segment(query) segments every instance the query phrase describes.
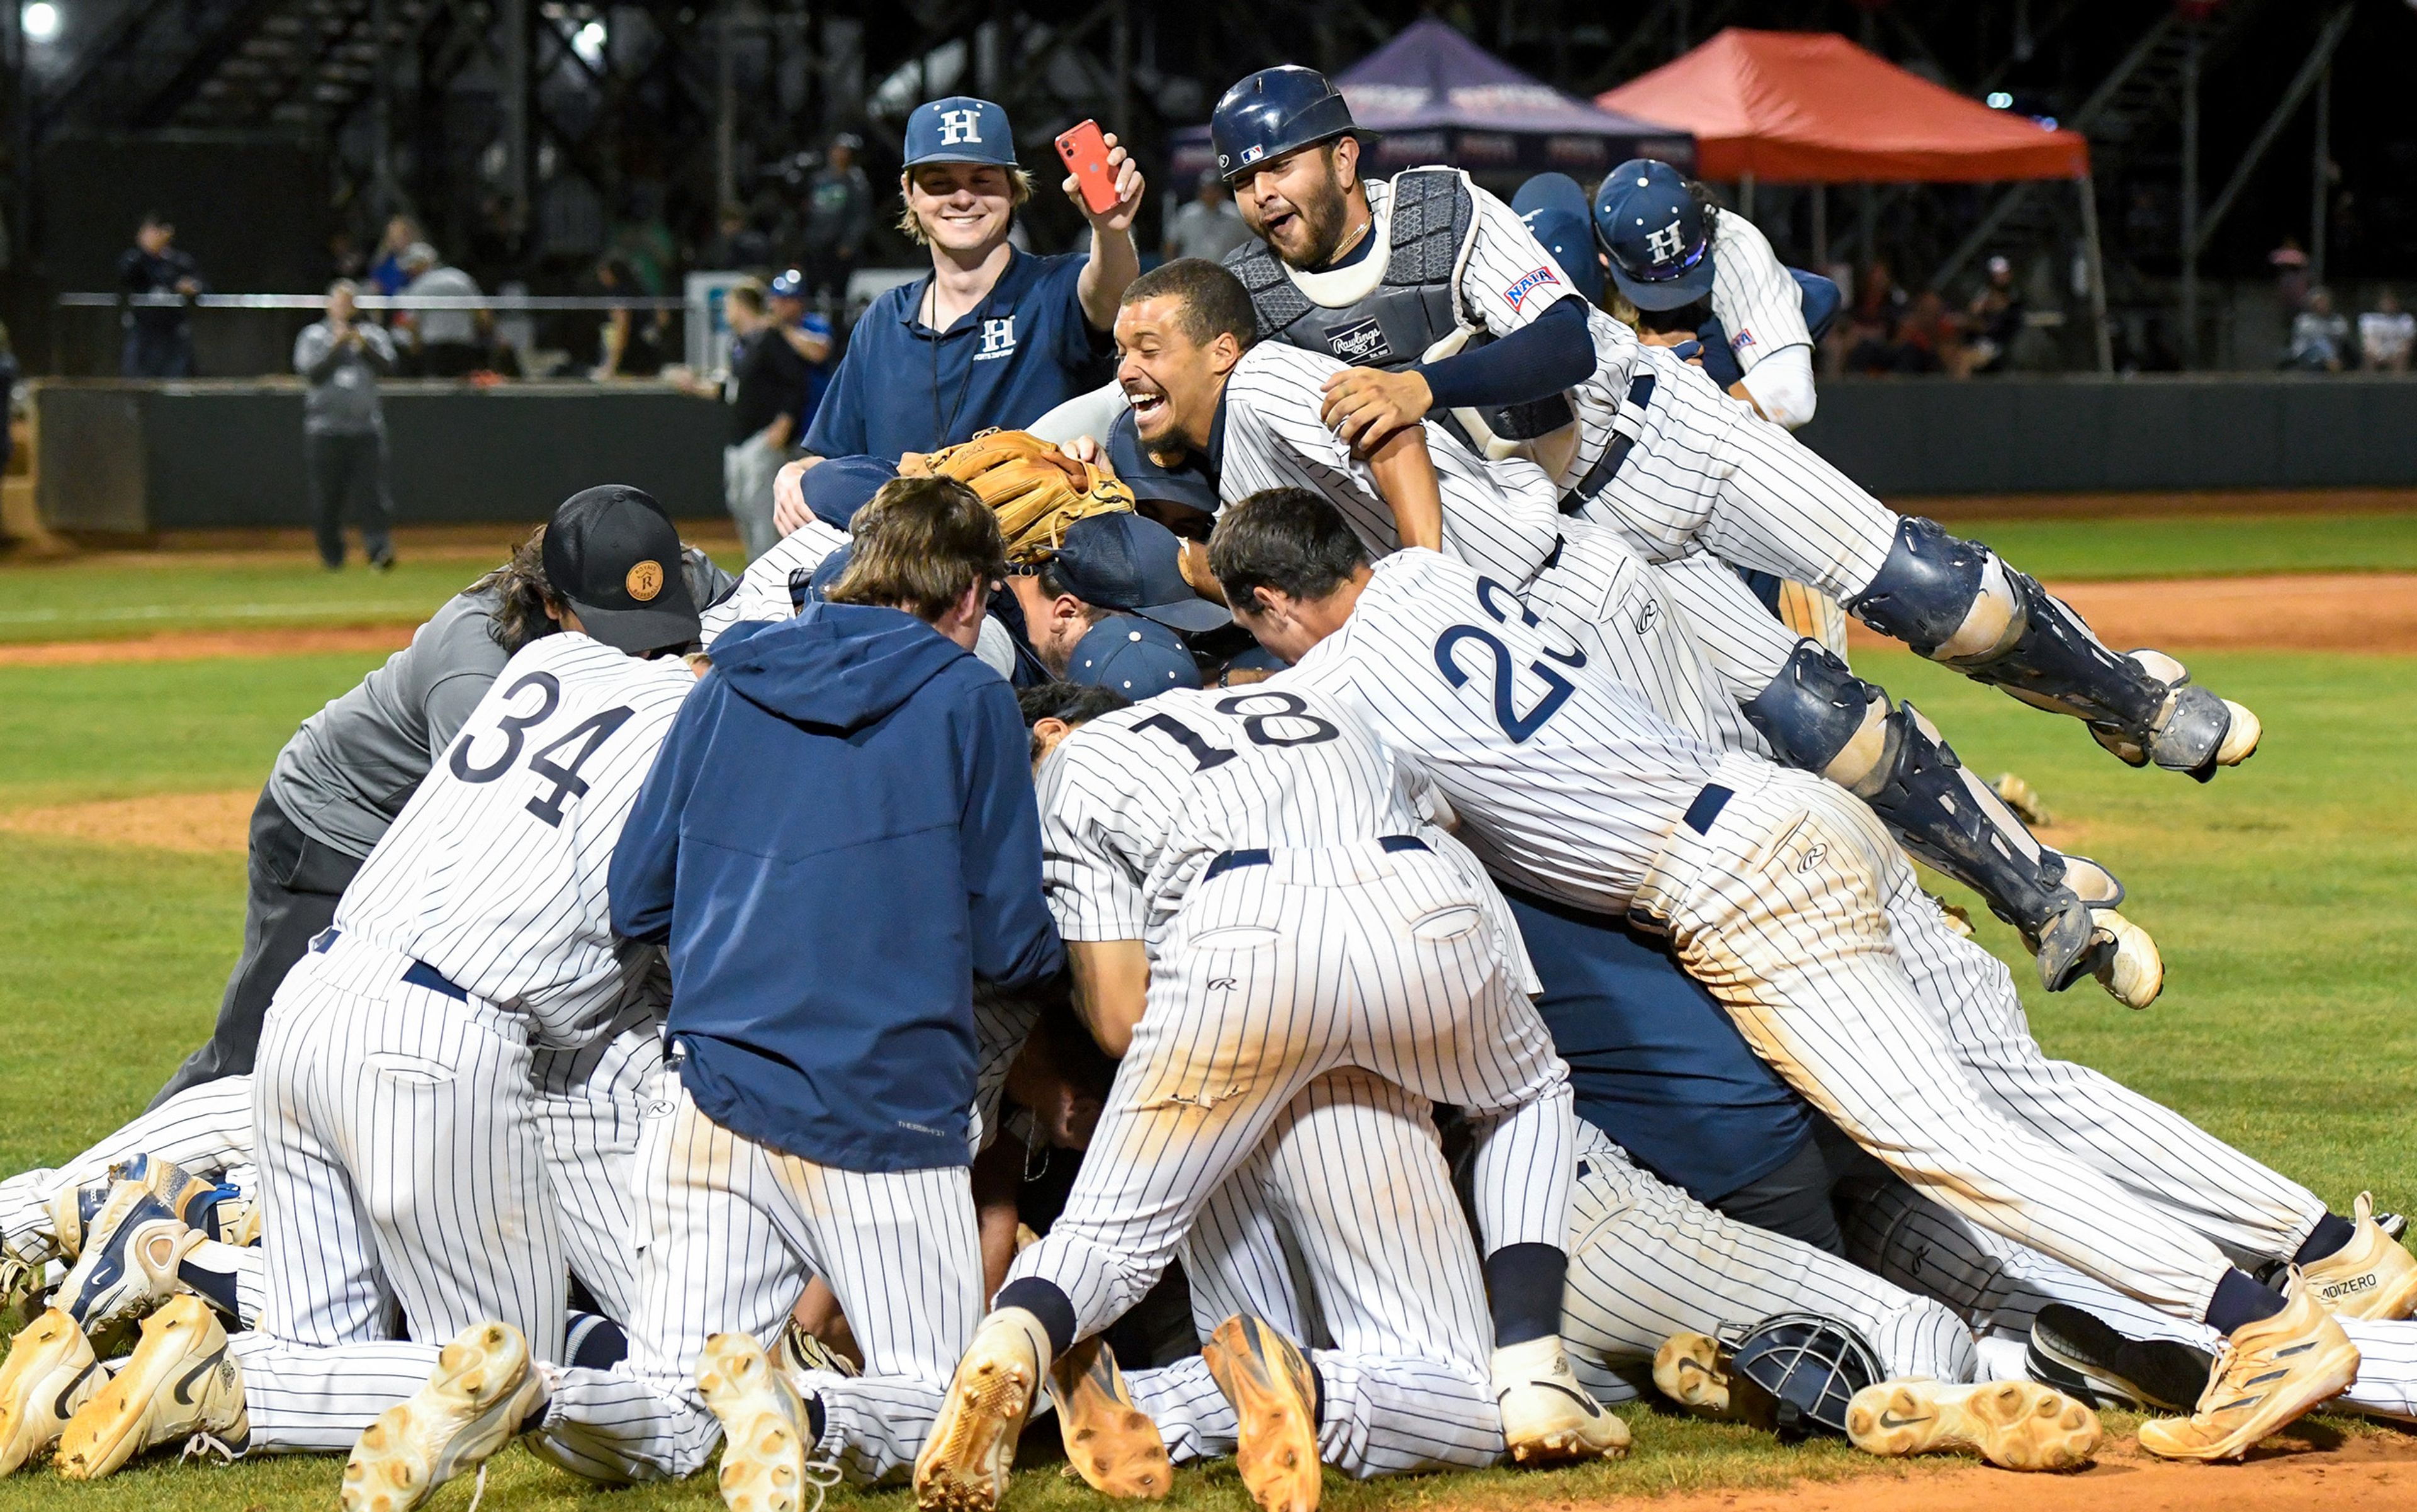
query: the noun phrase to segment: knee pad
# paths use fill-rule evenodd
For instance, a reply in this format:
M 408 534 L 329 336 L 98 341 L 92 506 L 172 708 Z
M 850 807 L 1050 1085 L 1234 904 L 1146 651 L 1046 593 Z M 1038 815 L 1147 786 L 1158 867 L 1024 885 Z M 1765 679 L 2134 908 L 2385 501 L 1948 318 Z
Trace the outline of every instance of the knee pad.
M 1854 788 L 1883 763 L 1888 703 L 1882 691 L 1854 676 L 1844 662 L 1816 642 L 1801 641 L 1778 678 L 1741 707 L 1748 721 L 1766 738 L 1783 761 Z
M 1905 643 L 1928 659 L 1952 661 L 1996 655 L 2020 632 L 2021 603 L 2003 566 L 1985 546 L 1953 537 L 1930 519 L 1916 517 L 1902 520 L 1889 556 L 1868 585 L 1845 607 L 1877 630 Z

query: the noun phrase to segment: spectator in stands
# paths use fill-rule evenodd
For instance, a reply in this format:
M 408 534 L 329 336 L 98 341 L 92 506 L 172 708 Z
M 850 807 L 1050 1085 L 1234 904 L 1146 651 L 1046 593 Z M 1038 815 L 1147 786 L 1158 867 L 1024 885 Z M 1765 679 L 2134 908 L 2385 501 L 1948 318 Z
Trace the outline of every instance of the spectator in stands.
M 2375 309 L 2360 315 L 2358 327 L 2361 351 L 2364 366 L 2371 371 L 2409 372 L 2412 345 L 2417 344 L 2417 317 L 2402 308 L 2394 291 L 2387 286 L 2379 293 Z
M 402 292 L 412 279 L 403 260 L 412 247 L 424 241 L 418 221 L 408 215 L 395 214 L 388 222 L 370 275 L 379 294 L 389 298 Z
M 720 212 L 717 236 L 705 247 L 698 261 L 701 268 L 721 271 L 745 271 L 763 267 L 772 261 L 770 239 L 753 224 L 748 207 L 735 201 L 724 205 Z
M 1226 252 L 1253 239 L 1221 176 L 1212 168 L 1203 170 L 1198 177 L 1194 198 L 1178 208 L 1168 220 L 1163 249 L 1166 260 L 1192 256 L 1221 262 Z
M 0 324 L 0 476 L 8 472 L 13 452 L 13 421 L 15 417 L 17 390 L 22 379 L 22 369 L 15 356 L 6 324 Z
M 395 353 L 388 331 L 357 317 L 356 284 L 341 279 L 328 287 L 324 319 L 304 328 L 294 344 L 293 366 L 306 380 L 305 419 L 306 469 L 318 546 L 327 569 L 341 570 L 345 557 L 344 519 L 349 510 L 359 530 L 366 557 L 372 568 L 384 573 L 394 566 L 390 531 L 392 513 L 378 382 L 394 368 Z
M 464 377 L 482 366 L 487 344 L 484 333 L 492 318 L 485 310 L 463 308 L 408 309 L 397 316 L 396 325 L 413 333 L 419 374 L 438 377 Z M 403 291 L 404 298 L 475 298 L 482 292 L 468 273 L 445 264 L 429 243 L 418 242 L 404 250 L 402 267 L 412 276 Z
M 863 240 L 872 228 L 873 198 L 868 177 L 856 160 L 863 144 L 855 134 L 844 132 L 833 138 L 827 150 L 824 164 L 806 185 L 801 238 L 809 297 L 827 297 L 844 304 L 848 283 L 859 260 Z
M 2304 308 L 2294 317 L 2283 367 L 2308 372 L 2341 372 L 2347 365 L 2349 353 L 2349 328 L 2347 319 L 2335 311 L 2330 291 L 2320 286 L 2309 290 Z
M 2016 342 L 2025 328 L 2025 298 L 2013 275 L 2011 261 L 2001 254 L 1988 258 L 1985 283 L 1969 307 L 1972 374 L 1996 374 L 2007 371 Z
M 634 311 L 624 308 L 607 312 L 601 327 L 600 359 L 592 375 L 602 381 L 621 377 L 655 377 L 664 370 L 670 339 L 668 310 Z M 594 278 L 599 293 L 609 297 L 642 298 L 646 294 L 634 269 L 616 256 L 599 263 Z
M 130 378 L 180 378 L 193 375 L 193 350 L 188 307 L 177 305 L 131 307 L 125 311 L 121 374 Z M 175 227 L 162 213 L 154 210 L 144 215 L 132 245 L 118 260 L 119 287 L 125 295 L 175 295 L 186 299 L 205 291 L 198 267 L 190 255 L 174 247 Z

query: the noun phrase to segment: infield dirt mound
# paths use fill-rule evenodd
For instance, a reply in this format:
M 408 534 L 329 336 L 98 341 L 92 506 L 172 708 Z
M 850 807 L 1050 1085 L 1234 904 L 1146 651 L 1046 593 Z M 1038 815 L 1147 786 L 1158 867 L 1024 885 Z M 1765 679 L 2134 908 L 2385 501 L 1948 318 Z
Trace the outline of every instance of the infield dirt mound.
M 135 638 L 0 645 L 0 667 L 85 664 L 294 655 L 323 652 L 389 652 L 408 643 L 416 625 L 399 624 L 280 630 L 170 633 Z
M 190 852 L 242 852 L 247 849 L 250 817 L 258 798 L 256 789 L 240 789 L 221 792 L 152 795 L 137 798 L 29 808 L 0 814 L 0 831 L 76 840 L 107 846 Z
M 2129 1436 L 2105 1445 L 2091 1468 L 2068 1474 L 2018 1474 L 1984 1466 L 1901 1477 L 1875 1474 L 1768 1489 L 1689 1492 L 1646 1503 L 1656 1512 L 2010 1512 L 2017 1507 L 2055 1512 L 2353 1512 L 2417 1508 L 2417 1434 L 2388 1429 L 2345 1438 L 2320 1424 L 2286 1432 L 2239 1464 L 2203 1465 L 2161 1461 L 2146 1455 Z M 1581 1502 L 1562 1504 L 1571 1512 L 1610 1512 L 1609 1504 Z

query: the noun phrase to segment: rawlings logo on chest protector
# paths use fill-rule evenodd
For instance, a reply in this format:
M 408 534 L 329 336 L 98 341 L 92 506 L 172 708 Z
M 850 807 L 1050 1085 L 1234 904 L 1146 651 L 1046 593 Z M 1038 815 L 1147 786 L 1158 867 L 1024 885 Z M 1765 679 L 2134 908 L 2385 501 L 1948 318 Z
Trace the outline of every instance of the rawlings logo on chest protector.
M 1328 328 L 1325 332 L 1328 348 L 1336 359 L 1354 365 L 1366 365 L 1382 361 L 1395 355 L 1377 319 L 1370 317 L 1344 326 Z

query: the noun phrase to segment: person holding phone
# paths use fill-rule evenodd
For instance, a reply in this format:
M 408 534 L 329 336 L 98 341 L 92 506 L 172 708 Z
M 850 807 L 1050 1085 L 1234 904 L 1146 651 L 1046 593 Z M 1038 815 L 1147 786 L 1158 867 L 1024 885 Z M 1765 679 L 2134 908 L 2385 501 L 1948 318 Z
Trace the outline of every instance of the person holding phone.
M 918 106 L 906 125 L 901 231 L 931 251 L 932 273 L 880 296 L 861 318 L 804 441 L 807 456 L 782 468 L 775 486 L 776 522 L 784 534 L 807 518 L 799 479 L 826 457 L 868 454 L 889 458 L 962 442 L 984 428 L 1022 426 L 1093 383 L 1124 290 L 1140 269 L 1132 228 L 1144 191 L 1143 175 L 1112 135 L 1103 138 L 1114 199 L 1096 209 L 1072 174 L 1062 187 L 1091 225 L 1090 250 L 1047 256 L 1020 252 L 1008 242 L 1016 209 L 1032 194 L 1032 177 L 1017 163 L 1010 119 L 999 104 L 955 96 Z

